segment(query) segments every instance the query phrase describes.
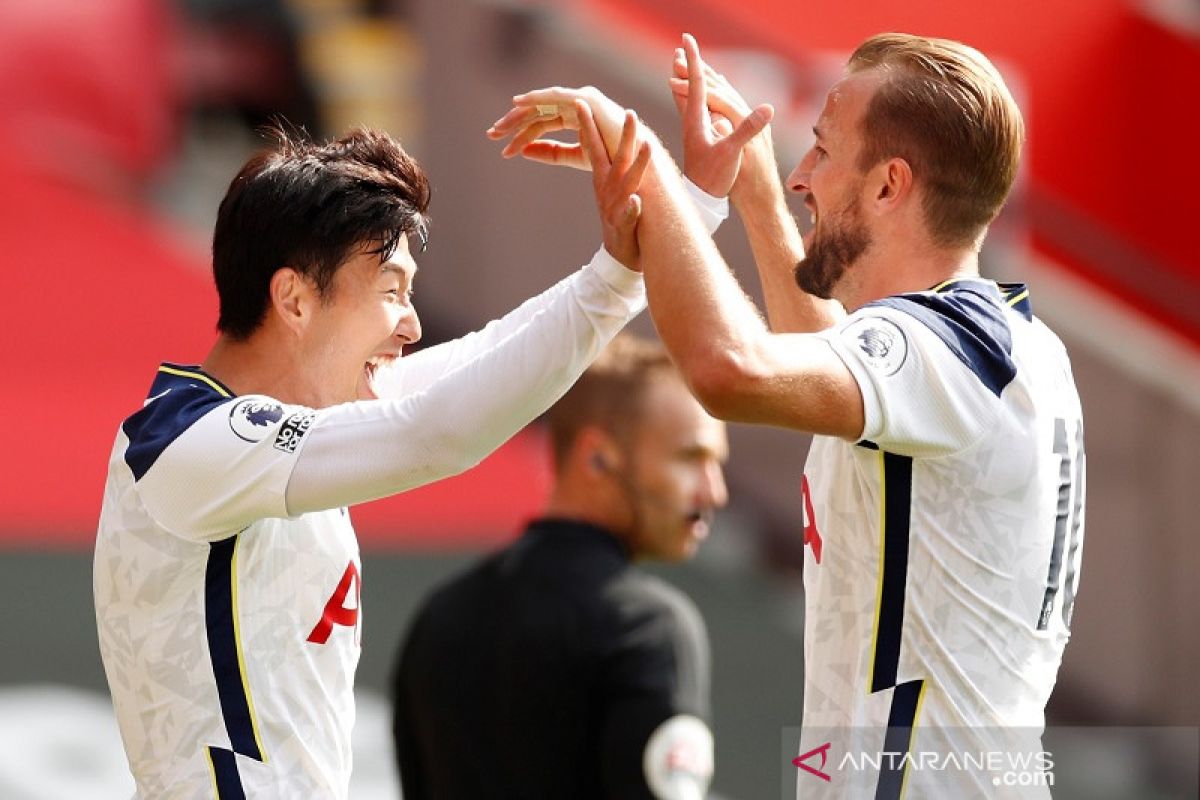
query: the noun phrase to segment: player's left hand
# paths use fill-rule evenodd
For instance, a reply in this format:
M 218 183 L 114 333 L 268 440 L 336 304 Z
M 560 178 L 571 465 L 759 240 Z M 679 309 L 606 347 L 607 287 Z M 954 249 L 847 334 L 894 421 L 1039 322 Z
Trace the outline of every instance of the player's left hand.
M 601 220 L 604 244 L 609 253 L 628 268 L 640 271 L 640 255 L 635 228 L 641 213 L 641 198 L 636 194 L 651 158 L 651 144 L 639 136 L 639 125 L 636 115 L 631 111 L 625 111 L 621 135 L 614 155 L 610 160 L 590 105 L 582 100 L 577 100 L 574 109 L 579 121 L 580 146 L 591 166 L 594 192 Z
M 690 34 L 683 34 L 683 48 L 677 49 L 670 82 L 674 99 L 683 121 L 684 172 L 691 181 L 711 195 L 721 197 L 728 195 L 738 176 L 744 147 L 768 125 L 773 116 L 773 107 L 765 104 L 752 109 L 726 79 L 703 61 L 696 41 Z

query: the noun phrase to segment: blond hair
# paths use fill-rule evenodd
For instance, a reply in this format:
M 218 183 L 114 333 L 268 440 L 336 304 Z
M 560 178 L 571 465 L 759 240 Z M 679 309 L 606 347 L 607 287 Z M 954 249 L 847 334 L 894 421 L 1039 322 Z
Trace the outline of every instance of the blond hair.
M 638 428 L 644 415 L 644 398 L 651 382 L 665 377 L 683 382 L 682 376 L 660 342 L 620 332 L 572 387 L 546 414 L 556 469 L 562 467 L 580 431 L 585 427 L 594 426 L 608 433 L 622 445 L 627 445 Z
M 909 164 L 923 192 L 923 206 L 929 231 L 936 242 L 946 246 L 977 246 L 985 230 L 1001 210 L 1016 176 L 1025 132 L 1021 113 L 998 71 L 980 52 L 957 41 L 886 32 L 866 40 L 853 53 L 847 66 L 851 73 L 880 68 L 884 77 L 870 101 L 862 122 L 863 147 L 858 164 L 863 171 L 896 156 Z

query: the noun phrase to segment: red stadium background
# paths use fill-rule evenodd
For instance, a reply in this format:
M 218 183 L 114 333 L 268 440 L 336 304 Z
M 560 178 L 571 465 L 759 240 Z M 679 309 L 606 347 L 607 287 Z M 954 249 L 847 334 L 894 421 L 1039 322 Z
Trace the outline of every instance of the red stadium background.
M 107 461 L 118 423 L 139 406 L 159 361 L 197 362 L 212 343 L 216 304 L 208 269 L 207 240 L 224 185 L 256 141 L 252 126 L 277 112 L 327 135 L 358 121 L 389 127 L 426 166 L 434 183 L 433 240 L 416 286 L 429 343 L 475 328 L 587 259 L 598 236 L 586 180 L 501 159 L 482 133 L 516 91 L 553 83 L 594 83 L 640 111 L 669 144 L 678 136 L 664 78 L 680 31 L 692 31 L 717 66 L 751 78 L 781 113 L 775 132 L 781 155 L 803 146 L 812 101 L 858 40 L 886 29 L 967 40 L 996 60 L 1021 99 L 1029 131 L 1023 177 L 989 258 L 1031 284 L 1036 312 L 1061 333 L 1071 352 L 1085 410 L 1089 465 L 1088 536 L 1073 635 L 1049 712 L 1050 724 L 1200 725 L 1199 669 L 1200 543 L 1195 486 L 1200 460 L 1200 248 L 1194 243 L 1200 181 L 1200 7 L 1188 0 L 1082 0 L 942 3 L 935 0 L 564 0 L 557 2 L 470 0 L 14 0 L 0 4 L 0 252 L 6 260 L 0 356 L 8 453 L 0 472 L 0 604 L 6 608 L 0 696 L 42 681 L 103 692 L 90 600 L 90 557 Z M 729 474 L 734 506 L 695 563 L 665 574 L 692 593 L 709 623 L 713 644 L 719 792 L 761 797 L 764 772 L 776 781 L 780 731 L 798 719 L 801 674 L 798 481 L 807 438 L 735 425 Z M 354 510 L 364 549 L 364 601 L 372 627 L 358 676 L 361 687 L 378 693 L 386 683 L 392 649 L 421 593 L 481 550 L 507 540 L 542 504 L 549 482 L 543 433 L 534 425 L 467 474 Z M 12 792 L 10 778 L 22 772 L 27 726 L 6 727 L 0 708 L 0 796 L 85 796 Z M 755 283 L 745 242 L 731 221 L 717 239 L 750 292 Z M 365 736 L 386 740 L 386 719 L 364 705 Z M 388 772 L 387 752 L 368 751 L 362 769 Z

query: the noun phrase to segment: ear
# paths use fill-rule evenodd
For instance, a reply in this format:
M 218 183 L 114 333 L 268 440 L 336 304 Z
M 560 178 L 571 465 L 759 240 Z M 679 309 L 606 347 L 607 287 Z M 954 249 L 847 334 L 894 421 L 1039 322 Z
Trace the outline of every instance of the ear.
M 590 425 L 579 430 L 573 449 L 576 465 L 587 472 L 590 477 L 608 476 L 620 470 L 623 466 L 623 452 L 612 435 L 598 426 Z
M 898 209 L 912 197 L 914 190 L 912 168 L 904 158 L 891 158 L 877 166 L 872 172 L 872 180 L 868 183 L 873 187 L 874 195 L 869 199 L 878 214 L 886 214 Z
M 297 332 L 304 328 L 310 318 L 311 303 L 316 297 L 316 289 L 306 277 L 291 267 L 282 267 L 273 274 L 269 286 L 271 310 L 289 329 Z

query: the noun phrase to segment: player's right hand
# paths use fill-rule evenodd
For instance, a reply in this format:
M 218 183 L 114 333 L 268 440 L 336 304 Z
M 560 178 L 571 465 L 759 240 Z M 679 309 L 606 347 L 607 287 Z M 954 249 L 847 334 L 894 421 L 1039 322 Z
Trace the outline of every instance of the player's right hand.
M 723 197 L 729 194 L 739 175 L 744 150 L 750 142 L 767 138 L 759 136 L 773 117 L 773 107 L 765 104 L 752 109 L 727 80 L 703 61 L 696 40 L 688 34 L 683 34 L 683 48 L 677 49 L 673 69 L 674 76 L 669 80 L 676 105 L 682 117 L 684 133 L 684 172 L 690 180 L 710 195 Z

